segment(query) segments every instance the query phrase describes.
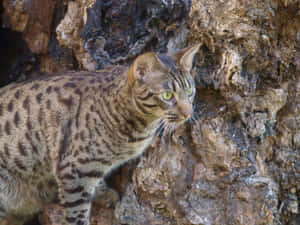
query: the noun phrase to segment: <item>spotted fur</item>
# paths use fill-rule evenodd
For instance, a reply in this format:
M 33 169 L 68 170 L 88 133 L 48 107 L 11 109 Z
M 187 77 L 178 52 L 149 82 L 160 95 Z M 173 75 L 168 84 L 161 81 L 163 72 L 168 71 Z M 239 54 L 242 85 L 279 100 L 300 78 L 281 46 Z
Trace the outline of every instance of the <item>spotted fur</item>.
M 199 46 L 195 46 L 184 50 L 173 56 L 162 55 L 158 56 L 153 53 L 147 53 L 138 57 L 129 68 L 118 66 L 111 67 L 97 72 L 71 72 L 44 77 L 22 83 L 10 85 L 0 90 L 0 221 L 8 216 L 25 219 L 42 209 L 44 205 L 54 201 L 58 198 L 59 202 L 64 209 L 66 219 L 60 224 L 69 225 L 88 225 L 92 199 L 96 188 L 99 183 L 108 172 L 125 162 L 140 155 L 152 141 L 162 124 L 172 124 L 177 125 L 185 121 L 190 117 L 195 90 L 194 80 L 190 74 L 191 61 Z M 169 101 L 162 99 L 161 93 L 167 90 L 174 93 L 174 98 Z M 192 94 L 187 94 L 186 89 L 192 89 Z M 190 63 L 190 67 L 186 69 L 186 63 Z

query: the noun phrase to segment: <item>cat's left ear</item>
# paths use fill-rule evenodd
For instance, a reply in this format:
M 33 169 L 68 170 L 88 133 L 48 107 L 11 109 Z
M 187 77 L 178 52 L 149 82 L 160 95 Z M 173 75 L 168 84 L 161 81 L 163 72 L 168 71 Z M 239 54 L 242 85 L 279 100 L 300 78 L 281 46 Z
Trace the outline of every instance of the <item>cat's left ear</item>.
M 167 69 L 154 52 L 149 52 L 141 55 L 134 61 L 130 68 L 129 75 L 129 79 L 130 83 L 132 83 L 136 80 L 143 80 L 147 77 L 155 74 L 158 72 L 166 71 Z
M 201 44 L 197 44 L 192 46 L 181 50 L 174 55 L 175 59 L 179 65 L 181 65 L 183 69 L 187 71 L 188 73 L 192 69 L 193 61 L 195 55 L 198 51 Z

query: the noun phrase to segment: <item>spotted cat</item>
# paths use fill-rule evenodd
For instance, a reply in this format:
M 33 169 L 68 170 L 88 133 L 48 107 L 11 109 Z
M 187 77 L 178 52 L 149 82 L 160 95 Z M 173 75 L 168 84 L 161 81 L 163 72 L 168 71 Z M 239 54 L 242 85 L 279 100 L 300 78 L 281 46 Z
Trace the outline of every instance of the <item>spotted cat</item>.
M 157 55 L 151 52 L 140 55 L 130 67 L 116 66 L 95 72 L 69 72 L 31 80 L 21 83 L 12 84 L 0 89 L 0 221 L 16 220 L 23 221 L 42 209 L 47 204 L 57 200 L 64 210 L 64 219 L 60 224 L 67 225 L 88 225 L 91 208 L 91 202 L 98 184 L 108 172 L 131 159 L 138 157 L 149 145 L 157 134 L 160 127 L 181 124 L 191 117 L 193 110 L 193 101 L 195 94 L 195 87 L 194 80 L 190 72 L 194 56 L 198 50 L 199 44 L 180 51 L 173 55 Z

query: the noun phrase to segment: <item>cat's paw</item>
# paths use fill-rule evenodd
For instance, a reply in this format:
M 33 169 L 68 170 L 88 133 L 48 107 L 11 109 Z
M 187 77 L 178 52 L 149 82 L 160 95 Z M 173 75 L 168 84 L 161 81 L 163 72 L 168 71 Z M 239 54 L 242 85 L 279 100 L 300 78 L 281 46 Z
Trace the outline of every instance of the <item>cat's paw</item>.
M 0 225 L 22 225 L 25 223 L 23 222 L 25 221 L 16 219 L 13 217 L 9 217 L 9 216 L 5 219 L 0 221 Z
M 97 188 L 95 194 L 93 202 L 93 204 L 97 205 L 99 207 L 106 208 L 110 208 L 115 206 L 120 199 L 119 193 L 115 190 L 106 186 L 105 188 Z

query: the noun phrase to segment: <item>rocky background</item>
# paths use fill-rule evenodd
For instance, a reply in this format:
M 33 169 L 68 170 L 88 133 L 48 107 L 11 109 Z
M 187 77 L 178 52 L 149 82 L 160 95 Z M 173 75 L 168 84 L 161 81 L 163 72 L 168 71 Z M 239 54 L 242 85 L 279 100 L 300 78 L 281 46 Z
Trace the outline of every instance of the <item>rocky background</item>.
M 95 204 L 91 221 L 92 225 L 240 225 L 300 225 L 300 13 L 300 0 L 224 0 L 220 1 L 200 0 L 2 0 L 0 6 L 1 21 L 0 36 L 0 86 L 5 85 L 12 81 L 21 81 L 33 76 L 69 70 L 96 70 L 112 64 L 129 64 L 140 53 L 151 50 L 158 52 L 172 52 L 195 43 L 203 43 L 196 58 L 193 71 L 197 78 L 197 96 L 195 102 L 195 115 L 192 121 L 176 131 L 174 135 L 159 137 L 146 154 L 117 171 L 106 180 L 118 191 L 121 199 L 105 205 Z M 46 224 L 59 224 L 59 208 L 52 204 L 38 217 Z M 26 225 L 39 224 L 37 218 Z

